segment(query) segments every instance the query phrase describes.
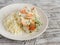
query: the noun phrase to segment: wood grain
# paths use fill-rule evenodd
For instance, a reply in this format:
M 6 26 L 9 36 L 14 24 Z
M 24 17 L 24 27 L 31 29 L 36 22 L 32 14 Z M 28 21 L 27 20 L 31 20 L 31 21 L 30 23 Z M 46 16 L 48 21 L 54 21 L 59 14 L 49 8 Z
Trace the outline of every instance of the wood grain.
M 2 36 L 0 36 L 0 45 L 60 45 L 60 0 L 0 0 L 0 8 L 1 8 L 7 5 L 15 3 L 30 3 L 35 5 L 43 9 L 47 15 L 49 20 L 49 24 L 47 30 L 40 36 L 34 39 L 26 41 L 15 41 L 7 39 Z

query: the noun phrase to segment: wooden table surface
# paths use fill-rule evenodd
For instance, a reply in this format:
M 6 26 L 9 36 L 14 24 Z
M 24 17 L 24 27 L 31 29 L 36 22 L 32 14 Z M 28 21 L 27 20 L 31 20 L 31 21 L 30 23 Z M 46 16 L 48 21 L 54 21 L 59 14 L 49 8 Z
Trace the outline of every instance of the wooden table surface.
M 49 20 L 49 24 L 47 30 L 40 36 L 34 39 L 26 41 L 18 41 L 10 40 L 6 38 L 5 38 L 2 36 L 0 36 L 0 45 L 60 45 L 60 0 L 0 0 L 0 8 L 1 8 L 10 4 L 17 3 L 28 3 L 33 4 L 43 9 L 47 15 Z

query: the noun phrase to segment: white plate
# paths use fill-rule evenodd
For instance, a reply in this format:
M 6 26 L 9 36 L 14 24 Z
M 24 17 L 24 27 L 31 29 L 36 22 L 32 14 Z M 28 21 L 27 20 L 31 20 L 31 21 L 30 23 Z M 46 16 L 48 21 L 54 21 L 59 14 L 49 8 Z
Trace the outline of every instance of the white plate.
M 4 16 L 12 12 L 13 12 L 13 11 L 18 9 L 18 10 L 22 8 L 22 7 L 29 6 L 27 7 L 32 7 L 34 5 L 22 3 L 18 3 L 16 4 L 12 4 L 2 8 L 1 10 L 0 8 L 0 34 L 7 38 L 15 40 L 29 40 L 37 37 L 43 33 L 46 29 L 48 25 L 48 19 L 44 12 L 42 12 L 44 11 L 39 8 L 37 8 L 37 10 L 41 18 L 40 18 L 43 23 L 43 25 L 41 26 L 39 31 L 37 32 L 35 32 L 29 35 L 30 34 L 23 34 L 25 33 L 17 35 L 13 35 L 7 31 L 5 29 L 2 22 Z

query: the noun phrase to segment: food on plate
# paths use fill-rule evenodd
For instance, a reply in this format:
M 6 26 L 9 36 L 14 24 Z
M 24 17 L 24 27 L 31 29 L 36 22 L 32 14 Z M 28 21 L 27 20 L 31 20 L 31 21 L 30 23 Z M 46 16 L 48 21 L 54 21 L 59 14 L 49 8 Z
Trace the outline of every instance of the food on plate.
M 27 33 L 31 33 L 37 30 L 39 26 L 40 27 L 42 24 L 40 20 L 40 16 L 38 15 L 36 7 L 30 7 L 32 8 L 28 7 L 24 7 L 20 10 L 16 10 L 18 11 L 13 12 L 9 15 L 4 18 L 3 22 L 6 29 L 10 32 L 14 34 L 16 34 L 22 31 L 26 32 Z

